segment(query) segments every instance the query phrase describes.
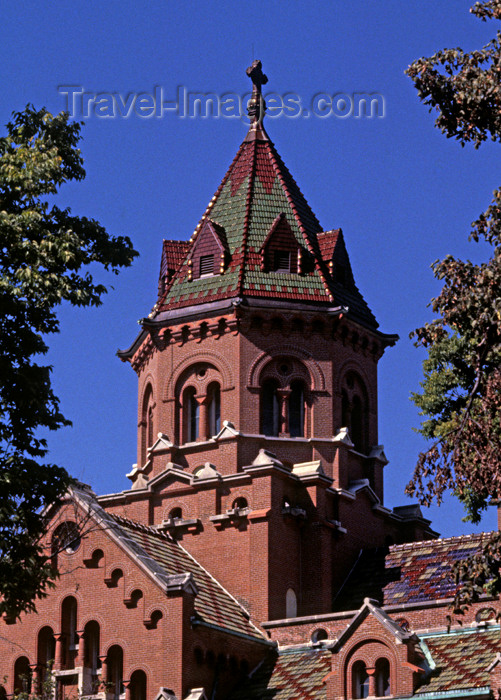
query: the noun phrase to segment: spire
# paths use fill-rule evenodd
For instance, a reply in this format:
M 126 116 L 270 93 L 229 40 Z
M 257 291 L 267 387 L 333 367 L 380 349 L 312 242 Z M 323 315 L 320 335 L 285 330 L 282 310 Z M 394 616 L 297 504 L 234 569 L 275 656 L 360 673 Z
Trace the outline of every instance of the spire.
M 262 123 L 266 108 L 261 87 L 269 81 L 262 69 L 261 61 L 256 60 L 246 71 L 254 85 L 247 109 L 251 121 L 248 133 L 215 194 L 210 201 L 188 243 L 184 259 L 173 274 L 161 280 L 161 294 L 152 316 L 174 309 L 226 299 L 255 297 L 349 307 L 351 314 L 368 326 L 378 327 L 375 319 L 354 283 L 341 231 L 323 232 L 319 222 L 264 129 Z

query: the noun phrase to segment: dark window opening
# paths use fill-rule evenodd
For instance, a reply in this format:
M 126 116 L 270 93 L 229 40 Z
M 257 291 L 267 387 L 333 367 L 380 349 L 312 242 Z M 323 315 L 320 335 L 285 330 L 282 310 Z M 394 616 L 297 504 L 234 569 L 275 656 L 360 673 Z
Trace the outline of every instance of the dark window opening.
M 304 408 L 304 391 L 302 382 L 298 381 L 291 382 L 291 393 L 289 397 L 289 432 L 291 437 L 304 437 L 304 417 L 305 413 Z
M 194 387 L 188 387 L 184 392 L 183 398 L 184 418 L 184 426 L 185 438 L 184 442 L 193 442 L 197 440 L 199 429 L 199 405 L 195 397 L 196 391 Z
M 375 667 L 376 695 L 378 697 L 384 697 L 390 695 L 390 667 L 388 659 L 383 657 L 377 660 Z
M 141 670 L 135 670 L 131 676 L 130 683 L 130 700 L 146 700 L 147 694 L 147 678 L 145 672 Z
M 277 391 L 278 385 L 275 380 L 266 380 L 262 386 L 261 403 L 261 432 L 265 435 L 278 436 L 279 432 L 279 404 Z
M 200 258 L 199 268 L 199 272 L 200 276 L 206 275 L 210 275 L 214 274 L 214 254 L 208 255 L 202 255 Z
M 220 432 L 221 424 L 221 410 L 220 387 L 216 382 L 209 385 L 207 393 L 208 395 L 208 414 L 209 436 L 213 436 Z
M 123 691 L 123 651 L 121 647 L 116 644 L 109 649 L 107 657 L 108 667 L 108 678 L 106 679 L 108 687 L 108 691 L 111 696 L 112 700 L 118 700 Z
M 369 693 L 369 677 L 367 673 L 366 666 L 362 660 L 358 660 L 353 664 L 352 671 L 352 697 L 356 700 L 360 700 L 368 697 Z

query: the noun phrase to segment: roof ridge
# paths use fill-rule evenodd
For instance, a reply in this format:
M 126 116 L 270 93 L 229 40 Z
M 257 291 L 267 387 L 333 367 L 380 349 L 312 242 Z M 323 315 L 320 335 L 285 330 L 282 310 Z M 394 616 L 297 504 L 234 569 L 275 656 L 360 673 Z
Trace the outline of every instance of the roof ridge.
M 458 542 L 471 541 L 477 539 L 481 540 L 485 537 L 494 535 L 499 531 L 493 530 L 495 531 L 490 531 L 478 533 L 473 533 L 447 537 L 448 538 L 439 538 L 432 540 L 422 540 L 391 545 L 389 547 L 390 551 L 402 550 L 407 548 L 411 549 L 420 545 L 425 545 L 432 546 L 441 543 L 448 543 L 454 541 Z
M 255 140 L 251 142 L 253 148 L 248 187 L 246 198 L 244 223 L 243 228 L 241 248 L 241 260 L 237 288 L 238 295 L 241 295 L 244 285 L 244 280 L 246 268 L 247 254 L 248 253 L 247 246 L 249 223 L 252 200 L 252 196 L 254 189 L 254 183 L 256 170 L 257 150 L 258 141 Z

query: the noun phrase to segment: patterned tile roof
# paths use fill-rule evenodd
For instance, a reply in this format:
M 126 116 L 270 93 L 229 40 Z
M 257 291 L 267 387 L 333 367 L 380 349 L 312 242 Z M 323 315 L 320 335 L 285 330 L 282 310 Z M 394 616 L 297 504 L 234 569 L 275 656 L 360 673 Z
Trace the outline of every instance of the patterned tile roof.
M 453 563 L 475 553 L 484 541 L 490 537 L 490 533 L 483 533 L 479 535 L 473 535 L 411 543 L 372 550 L 363 550 L 348 579 L 342 587 L 334 604 L 335 610 L 345 610 L 358 609 L 362 604 L 365 597 L 373 598 L 383 605 L 393 605 L 415 603 L 453 597 L 457 586 L 451 576 L 451 567 Z
M 290 299 L 334 305 L 349 305 L 352 314 L 367 325 L 378 327 L 375 319 L 352 280 L 344 284 L 335 283 L 324 257 L 325 249 L 336 245 L 331 235 L 321 233 L 321 225 L 262 127 L 252 138 L 247 137 L 240 147 L 218 190 L 210 202 L 189 243 L 190 247 L 194 245 L 205 220 L 209 219 L 224 229 L 230 261 L 223 273 L 190 280 L 188 254 L 178 268 L 156 308 L 157 312 L 238 296 L 269 297 L 275 299 Z M 283 212 L 305 260 L 309 261 L 301 273 L 282 274 L 263 270 L 260 252 L 274 221 Z
M 258 669 L 249 680 L 245 682 L 230 696 L 230 700 L 297 700 L 325 700 L 326 694 L 326 686 L 321 682 L 331 670 L 332 653 L 324 649 L 303 648 L 280 651 L 279 656 L 271 655 Z
M 445 633 L 429 636 L 421 636 L 421 644 L 423 649 L 428 651 L 436 667 L 432 672 L 429 678 L 418 690 L 416 696 L 425 693 L 487 687 L 490 681 L 487 669 L 500 649 L 500 631 L 498 626 L 491 629 Z
M 171 576 L 188 573 L 192 575 L 198 590 L 194 603 L 197 616 L 200 620 L 230 631 L 250 636 L 260 641 L 264 641 L 264 635 L 250 622 L 248 613 L 182 546 L 168 535 L 159 532 L 154 529 L 126 519 L 119 516 L 109 514 L 117 524 L 120 531 L 133 541 L 136 555 L 142 551 L 156 563 L 164 573 Z

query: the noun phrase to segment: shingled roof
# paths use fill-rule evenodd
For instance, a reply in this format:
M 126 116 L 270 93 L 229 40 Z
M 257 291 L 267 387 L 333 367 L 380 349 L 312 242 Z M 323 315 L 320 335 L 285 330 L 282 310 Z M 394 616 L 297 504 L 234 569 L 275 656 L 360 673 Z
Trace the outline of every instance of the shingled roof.
M 264 634 L 250 621 L 247 611 L 176 541 L 167 534 L 161 533 L 152 528 L 118 516 L 111 515 L 122 532 L 169 576 L 191 574 L 197 589 L 194 605 L 199 624 L 207 623 L 227 631 L 248 636 L 265 643 Z M 115 535 L 118 528 L 114 528 Z
M 156 314 L 173 309 L 226 299 L 241 297 L 255 297 L 308 302 L 323 302 L 327 305 L 347 306 L 351 314 L 364 324 L 376 328 L 377 322 L 354 283 L 351 273 L 341 283 L 333 277 L 328 257 L 334 254 L 337 247 L 344 248 L 341 231 L 323 233 L 316 217 L 263 127 L 253 125 L 190 239 L 187 250 L 172 277 L 162 282 L 164 290 L 155 309 Z M 207 220 L 224 230 L 229 258 L 223 272 L 197 278 L 192 275 L 190 270 L 192 252 Z M 262 248 L 274 223 L 281 215 L 286 221 L 297 243 L 300 268 L 297 272 L 283 273 L 263 268 Z M 174 248 L 176 242 L 164 242 L 164 251 Z
M 363 550 L 348 579 L 340 591 L 334 604 L 335 610 L 350 610 L 359 608 L 367 596 L 376 600 L 382 605 L 400 605 L 442 599 L 452 598 L 456 591 L 456 585 L 451 573 L 451 567 L 457 561 L 464 559 L 478 551 L 482 543 L 492 536 L 490 532 L 477 535 L 464 536 L 410 543 L 371 550 Z
M 291 700 L 299 698 L 306 700 L 324 700 L 326 696 L 325 685 L 322 681 L 330 671 L 332 654 L 328 649 L 314 649 L 306 647 L 297 649 L 282 650 L 278 656 L 271 654 L 267 660 L 259 667 L 252 677 L 243 683 L 231 696 L 231 700 Z

